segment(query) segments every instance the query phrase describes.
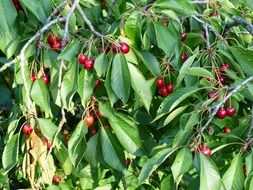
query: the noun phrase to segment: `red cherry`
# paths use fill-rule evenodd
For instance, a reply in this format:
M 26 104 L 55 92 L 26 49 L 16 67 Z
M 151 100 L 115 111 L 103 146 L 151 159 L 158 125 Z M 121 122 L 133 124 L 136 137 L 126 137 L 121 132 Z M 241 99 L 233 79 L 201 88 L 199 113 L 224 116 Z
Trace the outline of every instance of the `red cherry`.
M 183 62 L 185 62 L 188 58 L 188 56 L 184 51 L 181 56 L 182 63 Z
M 114 53 L 118 53 L 118 47 L 114 42 L 111 47 L 111 51 Z
M 37 78 L 37 75 L 35 73 L 31 73 L 30 75 L 30 79 L 34 82 Z
M 210 148 L 204 145 L 200 145 L 197 150 L 197 151 L 202 153 L 208 157 L 210 157 L 212 155 L 211 150 Z
M 221 71 L 225 71 L 225 70 L 230 68 L 230 65 L 228 64 L 223 64 L 220 68 Z
M 187 34 L 185 32 L 181 34 L 181 41 L 185 41 L 187 36 Z
M 98 130 L 98 128 L 97 127 L 93 127 L 90 131 L 90 134 L 93 136 L 97 134 Z
M 47 139 L 45 139 L 45 143 L 48 149 L 50 149 L 52 145 L 50 141 Z
M 166 86 L 167 92 L 169 94 L 173 92 L 173 85 L 174 84 L 170 83 Z
M 168 94 L 166 87 L 163 87 L 159 89 L 160 94 L 164 97 L 166 97 Z
M 218 81 L 222 84 L 225 84 L 227 81 L 226 77 L 224 76 L 219 75 L 218 77 Z
M 12 0 L 13 3 L 17 11 L 21 10 L 22 8 L 22 7 L 19 0 Z
M 51 45 L 57 42 L 58 39 L 57 38 L 54 34 L 50 34 L 47 39 L 48 43 Z
M 125 161 L 126 166 L 129 167 L 129 166 L 131 162 L 131 161 L 128 157 Z
M 169 21 L 163 21 L 162 24 L 163 26 L 167 27 L 169 23 Z
M 235 108 L 231 107 L 227 107 L 226 110 L 226 114 L 229 116 L 233 117 L 234 116 L 236 111 Z
M 45 84 L 48 85 L 50 82 L 50 76 L 45 74 L 46 75 L 44 75 L 41 77 Z
M 130 50 L 130 48 L 128 44 L 124 42 L 120 42 L 120 52 L 123 54 L 127 54 Z
M 224 131 L 227 135 L 228 134 L 231 132 L 230 128 L 226 127 L 225 129 L 224 127 Z
M 156 86 L 159 88 L 161 88 L 165 86 L 165 82 L 164 78 L 158 77 L 160 78 L 157 78 L 156 82 Z
M 218 93 L 216 91 L 212 91 L 208 93 L 209 98 L 212 98 L 214 100 L 212 101 L 217 101 L 218 99 Z
M 212 12 L 210 16 L 213 17 L 217 17 L 218 15 L 218 13 L 217 12 L 213 12 L 213 14 Z
M 28 135 L 30 135 L 32 133 L 33 129 L 30 124 L 25 124 L 22 129 L 23 134 Z
M 86 59 L 84 63 L 84 68 L 88 70 L 92 70 L 94 67 L 94 60 L 92 59 Z
M 51 44 L 50 43 L 50 47 L 54 50 L 60 50 L 61 48 L 61 41 L 57 40 L 55 43 Z
M 53 181 L 53 184 L 58 185 L 61 181 L 61 177 L 56 175 L 53 177 L 52 183 Z
M 92 115 L 86 115 L 84 118 L 84 120 L 87 126 L 88 127 L 92 126 L 94 123 L 94 116 Z
M 87 56 L 83 54 L 79 54 L 78 56 L 78 60 L 79 64 L 84 64 L 86 59 L 87 59 Z
M 98 78 L 96 81 L 95 87 L 98 88 L 101 86 L 101 82 Z
M 225 109 L 221 108 L 219 108 L 218 112 L 216 114 L 218 118 L 223 119 L 227 116 L 227 113 Z

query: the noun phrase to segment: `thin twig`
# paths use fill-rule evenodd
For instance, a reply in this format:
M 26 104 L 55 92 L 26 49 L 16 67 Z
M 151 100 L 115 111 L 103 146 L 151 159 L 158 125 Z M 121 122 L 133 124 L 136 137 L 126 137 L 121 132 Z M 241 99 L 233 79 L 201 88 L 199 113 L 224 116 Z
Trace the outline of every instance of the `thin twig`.
M 206 36 L 206 41 L 207 49 L 210 49 L 209 34 L 208 28 L 207 24 L 204 24 L 204 28 Z
M 4 64 L 0 69 L 0 73 L 5 70 L 9 67 L 11 66 L 18 61 L 18 58 L 16 58 L 14 59 L 9 62 Z
M 77 8 L 77 9 L 84 21 L 88 26 L 92 33 L 99 37 L 103 37 L 103 35 L 94 29 L 93 25 L 92 24 L 83 11 L 80 5 L 78 3 Z
M 253 25 L 249 22 L 241 17 L 235 16 L 237 17 L 233 17 L 231 22 L 227 23 L 227 25 L 225 27 L 224 31 L 224 35 L 227 35 L 232 27 L 241 25 L 243 27 L 251 34 L 253 35 Z
M 253 76 L 250 77 L 245 80 L 240 84 L 234 87 L 233 90 L 230 91 L 223 99 L 223 100 L 214 107 L 213 110 L 210 115 L 208 120 L 205 125 L 201 128 L 200 128 L 196 137 L 195 138 L 196 140 L 199 139 L 199 138 L 204 131 L 209 125 L 215 116 L 218 110 L 232 95 L 237 92 L 245 85 L 249 82 L 253 80 Z

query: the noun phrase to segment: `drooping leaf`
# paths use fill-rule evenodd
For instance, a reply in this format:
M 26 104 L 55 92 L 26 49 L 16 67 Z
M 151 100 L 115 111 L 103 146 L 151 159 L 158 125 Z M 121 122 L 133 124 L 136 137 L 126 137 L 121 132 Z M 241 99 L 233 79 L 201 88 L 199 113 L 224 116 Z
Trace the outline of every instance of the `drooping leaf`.
M 192 67 L 187 69 L 186 69 L 185 73 L 189 75 L 197 76 L 201 76 L 202 77 L 214 79 L 214 78 L 213 74 L 209 71 L 203 68 L 199 67 Z
M 95 62 L 94 67 L 98 76 L 98 77 L 102 77 L 104 74 L 105 76 L 105 74 L 107 70 L 109 65 L 109 61 L 105 54 L 106 53 L 104 53 L 100 54 L 96 59 Z
M 236 190 L 243 189 L 243 185 L 244 179 L 243 170 L 242 172 L 243 165 L 242 158 L 240 154 L 238 154 L 232 161 L 230 166 L 223 176 L 222 178 L 222 182 L 223 182 L 226 188 L 226 190 Z
M 125 103 L 128 101 L 130 90 L 130 76 L 128 66 L 125 58 L 124 55 L 120 54 L 116 54 L 113 60 L 112 66 L 111 77 L 111 85 L 114 92 L 117 97 L 124 103 Z
M 57 127 L 51 120 L 42 118 L 38 118 L 39 127 L 40 127 L 42 133 L 46 138 L 52 142 L 53 139 L 56 134 L 57 130 Z
M 79 52 L 79 46 L 80 46 L 79 42 L 75 41 L 71 42 L 69 45 L 68 43 L 65 49 L 64 47 L 64 49 L 61 53 L 57 58 L 59 60 L 63 59 L 63 60 L 71 62 L 69 61 L 71 61 L 75 60 L 74 58 L 78 56 L 76 56 Z M 77 64 L 76 61 L 74 61 L 73 64 Z

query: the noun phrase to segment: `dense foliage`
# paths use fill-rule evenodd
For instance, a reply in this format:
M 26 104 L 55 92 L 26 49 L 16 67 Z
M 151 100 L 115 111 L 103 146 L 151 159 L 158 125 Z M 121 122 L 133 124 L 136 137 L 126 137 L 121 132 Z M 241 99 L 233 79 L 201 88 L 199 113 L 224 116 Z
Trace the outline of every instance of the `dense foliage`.
M 253 189 L 253 155 L 252 151 L 253 133 L 252 105 L 253 101 L 253 54 L 252 37 L 253 1 L 243 0 L 160 0 L 156 1 L 144 0 L 110 0 L 106 1 L 90 0 L 0 0 L 0 154 L 2 158 L 0 173 L 0 189 L 7 189 L 124 189 L 135 189 L 230 190 Z

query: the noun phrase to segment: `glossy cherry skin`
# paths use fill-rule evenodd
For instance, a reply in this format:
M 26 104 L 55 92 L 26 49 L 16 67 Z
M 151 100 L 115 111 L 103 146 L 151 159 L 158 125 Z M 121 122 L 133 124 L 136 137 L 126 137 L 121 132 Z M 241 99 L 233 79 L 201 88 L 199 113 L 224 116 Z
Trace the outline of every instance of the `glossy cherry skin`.
M 188 56 L 184 51 L 181 56 L 182 63 L 183 62 L 185 62 L 188 58 Z
M 223 119 L 227 116 L 227 113 L 225 109 L 221 108 L 219 108 L 218 112 L 216 114 L 218 118 Z
M 230 128 L 226 127 L 225 129 L 224 127 L 224 131 L 227 135 L 228 134 L 231 132 Z
M 94 116 L 92 115 L 86 115 L 84 118 L 84 120 L 87 126 L 88 127 L 92 126 L 94 123 Z
M 173 85 L 174 84 L 170 83 L 166 86 L 167 92 L 169 94 L 171 94 L 173 91 Z
M 33 129 L 30 124 L 25 124 L 22 129 L 23 134 L 28 135 L 30 135 L 32 133 Z
M 166 97 L 168 94 L 166 87 L 163 87 L 159 89 L 159 91 L 161 95 L 161 96 Z
M 50 76 L 48 75 L 43 75 L 41 78 L 44 82 L 47 86 L 50 82 Z
M 210 157 L 212 155 L 211 150 L 210 148 L 204 145 L 200 145 L 198 148 L 198 152 L 201 152 L 202 153 L 208 157 Z
M 80 64 L 84 65 L 87 58 L 87 56 L 83 54 L 79 54 L 78 56 L 78 60 L 79 64 Z
M 125 161 L 126 166 L 129 167 L 130 163 L 131 165 L 131 161 L 128 157 Z
M 50 45 L 54 44 L 58 41 L 57 37 L 53 34 L 50 34 L 47 39 L 47 40 Z
M 56 175 L 53 177 L 52 183 L 53 181 L 53 184 L 58 185 L 61 181 L 61 177 Z
M 230 65 L 226 63 L 227 64 L 223 64 L 220 68 L 221 71 L 225 71 L 225 70 L 230 68 Z
M 31 73 L 30 75 L 30 79 L 34 82 L 37 78 L 37 75 L 35 73 Z
M 226 110 L 226 114 L 231 117 L 233 117 L 234 116 L 236 111 L 234 107 L 227 107 Z
M 185 32 L 181 34 L 181 41 L 185 41 L 187 37 L 187 34 Z
M 88 70 L 92 70 L 94 67 L 94 60 L 92 59 L 86 59 L 84 63 L 84 68 Z
M 128 44 L 124 42 L 120 42 L 120 52 L 123 54 L 127 54 L 130 50 L 130 48 Z
M 165 86 L 165 82 L 164 78 L 160 78 L 162 77 L 158 78 L 157 77 L 156 84 L 157 88 L 161 88 Z
M 55 43 L 51 44 L 50 43 L 50 47 L 54 50 L 60 50 L 61 48 L 61 41 L 57 40 Z

